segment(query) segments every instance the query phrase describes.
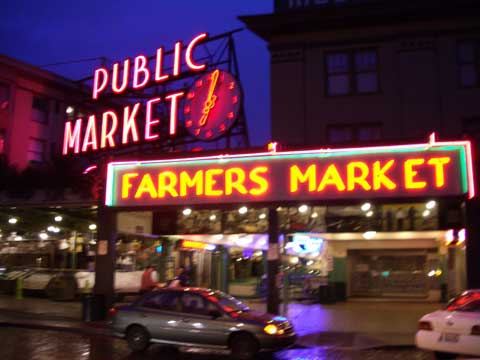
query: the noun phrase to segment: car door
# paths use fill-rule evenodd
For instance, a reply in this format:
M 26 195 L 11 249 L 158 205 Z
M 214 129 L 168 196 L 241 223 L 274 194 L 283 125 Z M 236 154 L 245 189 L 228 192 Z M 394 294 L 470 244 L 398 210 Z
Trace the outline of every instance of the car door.
M 228 337 L 233 324 L 232 319 L 221 309 L 215 304 L 208 300 L 203 296 L 198 293 L 188 292 L 184 292 L 181 299 L 182 309 L 182 322 L 180 326 L 182 327 L 182 342 L 184 338 L 186 342 L 194 344 L 213 345 L 226 346 Z M 215 312 L 218 316 L 213 316 Z
M 164 291 L 152 292 L 143 298 L 138 305 L 139 313 L 138 311 L 139 323 L 140 323 L 147 328 L 152 338 L 164 341 L 176 341 L 178 334 L 181 317 L 181 305 L 180 301 L 181 297 L 181 293 L 177 291 L 168 290 L 170 291 Z

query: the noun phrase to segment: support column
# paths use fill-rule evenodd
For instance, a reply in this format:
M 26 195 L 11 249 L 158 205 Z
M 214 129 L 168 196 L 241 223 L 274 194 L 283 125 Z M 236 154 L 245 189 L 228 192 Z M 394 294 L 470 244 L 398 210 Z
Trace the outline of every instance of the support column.
M 98 211 L 98 230 L 97 249 L 95 267 L 95 279 L 94 294 L 105 301 L 104 316 L 106 315 L 107 311 L 114 303 L 114 278 L 115 272 L 116 250 L 116 210 L 110 207 L 103 206 L 99 206 Z
M 270 208 L 269 211 L 269 232 L 268 230 L 269 237 L 267 257 L 267 312 L 279 315 L 279 291 L 276 282 L 276 278 L 279 271 L 280 262 L 279 241 L 279 227 L 278 214 L 275 208 Z
M 479 220 L 480 216 L 480 203 L 477 199 L 466 201 L 466 261 L 467 283 L 467 288 L 472 289 L 476 289 L 480 288 L 480 273 L 478 264 L 480 257 L 480 224 Z

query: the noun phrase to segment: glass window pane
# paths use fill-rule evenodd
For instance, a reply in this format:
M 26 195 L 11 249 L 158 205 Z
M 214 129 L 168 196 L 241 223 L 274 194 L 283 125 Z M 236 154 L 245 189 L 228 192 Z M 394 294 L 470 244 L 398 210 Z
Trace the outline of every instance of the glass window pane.
M 327 57 L 327 70 L 329 74 L 336 73 L 348 72 L 349 71 L 349 67 L 348 56 L 346 53 L 337 53 L 335 54 L 328 54 Z
M 460 67 L 460 77 L 461 85 L 464 86 L 472 86 L 476 85 L 478 81 L 477 78 L 478 74 L 475 65 L 464 65 Z
M 364 127 L 359 127 L 357 130 L 357 136 L 359 141 L 365 141 L 380 140 L 381 138 L 381 130 L 379 126 L 368 126 Z
M 470 63 L 474 62 L 475 58 L 475 46 L 474 42 L 464 42 L 459 45 L 458 50 L 459 54 L 459 59 L 461 63 Z
M 350 89 L 349 82 L 349 76 L 347 75 L 331 75 L 328 79 L 328 95 L 341 95 L 348 94 Z
M 377 56 L 375 51 L 361 51 L 355 53 L 355 70 L 358 72 L 369 71 L 376 70 L 377 64 Z
M 377 73 L 360 73 L 362 74 L 357 74 L 356 79 L 357 92 L 360 93 L 370 93 L 377 92 L 378 90 L 378 80 Z
M 329 142 L 334 143 L 344 143 L 351 142 L 353 139 L 353 133 L 352 128 L 347 126 L 343 127 L 339 126 L 334 126 L 336 127 L 330 127 L 328 130 L 328 138 Z

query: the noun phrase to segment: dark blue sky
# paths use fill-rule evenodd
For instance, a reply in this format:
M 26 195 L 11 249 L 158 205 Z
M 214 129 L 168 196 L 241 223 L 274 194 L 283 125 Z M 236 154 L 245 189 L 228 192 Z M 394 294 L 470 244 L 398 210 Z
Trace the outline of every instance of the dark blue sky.
M 176 0 L 172 1 L 156 0 L 15 0 L 0 0 L 0 53 L 36 65 L 41 65 L 71 60 L 105 56 L 112 62 L 142 53 L 153 55 L 156 48 L 161 45 L 170 48 L 177 39 L 187 41 L 204 30 L 212 36 L 243 26 L 237 19 L 238 15 L 265 13 L 272 12 L 273 0 Z M 270 139 L 269 60 L 266 44 L 246 30 L 235 36 L 240 67 L 241 78 L 246 98 L 245 104 L 251 141 L 253 145 L 263 145 Z M 75 79 L 91 75 L 99 62 L 88 62 L 78 65 L 56 66 L 47 69 Z

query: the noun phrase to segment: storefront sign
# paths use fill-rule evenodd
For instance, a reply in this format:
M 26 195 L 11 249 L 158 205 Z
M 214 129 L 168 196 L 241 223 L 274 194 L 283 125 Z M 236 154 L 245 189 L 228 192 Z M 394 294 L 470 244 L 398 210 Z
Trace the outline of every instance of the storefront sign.
M 106 206 L 144 206 L 258 202 L 388 198 L 467 195 L 473 198 L 474 192 L 470 143 L 465 141 L 394 146 L 342 149 L 231 155 L 152 161 L 116 162 L 108 164 Z
M 312 237 L 308 235 L 296 234 L 291 237 L 291 241 L 287 242 L 284 249 L 291 250 L 295 255 L 315 254 L 319 255 L 321 253 L 324 243 L 324 239 Z
M 181 243 L 181 248 L 186 249 L 206 250 L 214 251 L 216 248 L 216 246 L 212 244 L 209 244 L 201 242 L 188 240 L 183 240 Z
M 239 114 L 241 99 L 240 85 L 233 75 L 224 70 L 216 69 L 198 78 L 187 91 L 179 90 L 166 94 L 163 98 L 155 96 L 131 104 L 127 103 L 120 109 L 109 109 L 98 115 L 94 114 L 65 123 L 63 141 L 63 155 L 85 153 L 166 139 L 177 135 L 179 119 L 183 118 L 185 127 L 191 136 L 199 140 L 213 140 L 227 133 L 234 123 Z M 106 93 L 113 95 L 139 91 L 150 85 L 160 85 L 201 72 L 205 72 L 208 64 L 204 62 L 196 62 L 193 57 L 196 47 L 207 41 L 208 34 L 202 33 L 190 41 L 185 48 L 180 41 L 175 42 L 169 73 L 165 64 L 165 52 L 163 47 L 158 48 L 153 59 L 140 54 L 132 61 L 128 58 L 121 63 L 116 61 L 111 70 L 103 67 L 95 70 L 92 89 L 92 99 L 97 100 Z M 170 114 L 161 119 L 157 107 L 166 103 Z M 164 133 L 160 131 L 164 122 L 168 124 L 168 132 Z M 183 117 L 178 116 L 181 110 Z

